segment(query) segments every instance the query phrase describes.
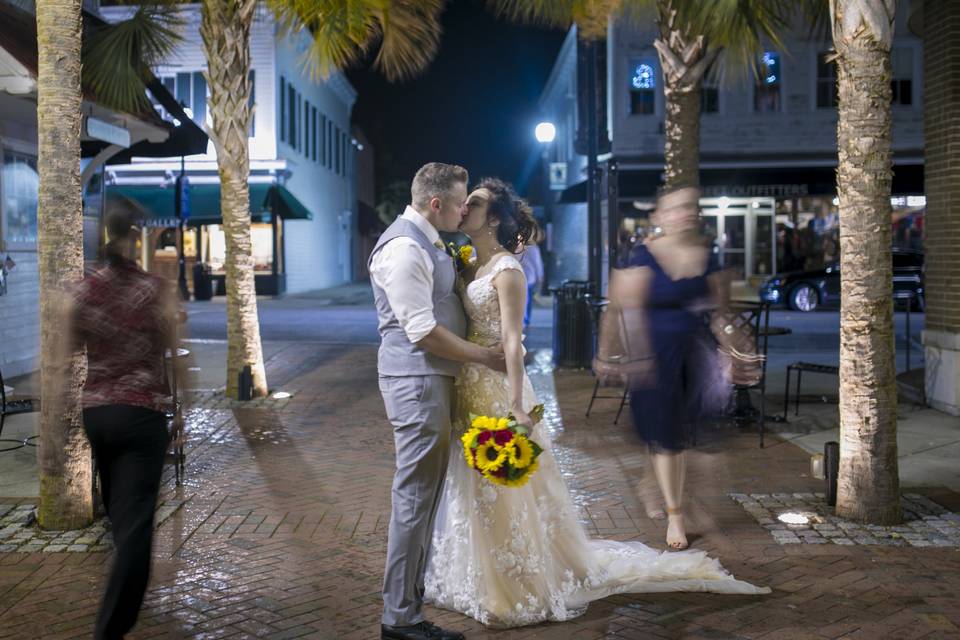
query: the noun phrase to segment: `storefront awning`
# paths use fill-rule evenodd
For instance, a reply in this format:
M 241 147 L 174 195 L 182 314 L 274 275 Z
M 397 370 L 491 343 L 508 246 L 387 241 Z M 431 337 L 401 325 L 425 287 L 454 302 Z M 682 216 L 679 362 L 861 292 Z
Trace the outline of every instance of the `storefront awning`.
M 836 167 L 797 167 L 793 168 L 754 168 L 702 169 L 700 173 L 702 190 L 705 196 L 756 197 L 768 197 L 783 198 L 836 194 Z M 651 198 L 656 194 L 662 170 L 626 170 L 619 173 L 618 188 L 620 198 Z M 893 166 L 892 195 L 919 195 L 924 193 L 923 165 L 904 165 Z M 586 182 L 580 182 L 562 191 L 560 203 L 586 202 Z
M 175 190 L 173 186 L 163 187 L 144 185 L 112 185 L 107 188 L 107 212 L 113 207 L 133 207 L 139 214 L 141 223 L 146 226 L 159 227 L 176 226 L 175 205 Z M 251 220 L 255 222 L 269 221 L 272 214 L 284 219 L 312 219 L 312 214 L 298 199 L 283 186 L 274 184 L 249 184 Z M 191 225 L 218 224 L 222 223 L 220 205 L 220 184 L 193 184 L 190 188 L 190 205 L 191 213 L 187 223 Z

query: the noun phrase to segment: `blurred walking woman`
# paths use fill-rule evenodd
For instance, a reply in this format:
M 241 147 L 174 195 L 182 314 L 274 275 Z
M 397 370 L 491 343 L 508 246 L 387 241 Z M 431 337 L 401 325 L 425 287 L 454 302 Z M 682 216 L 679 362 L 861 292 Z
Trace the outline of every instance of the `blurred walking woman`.
M 104 505 L 111 522 L 116 552 L 95 629 L 97 640 L 121 638 L 134 626 L 148 583 L 155 507 L 166 449 L 169 442 L 165 412 L 172 404 L 164 372 L 164 351 L 176 348 L 177 303 L 167 282 L 143 271 L 131 259 L 134 235 L 129 216 L 120 213 L 111 215 L 106 223 L 109 241 L 103 249 L 102 262 L 78 284 L 70 312 L 73 340 L 87 348 L 88 374 L 83 393 L 83 421 L 99 471 Z
M 658 230 L 652 237 L 636 245 L 610 281 L 610 302 L 595 369 L 600 376 L 619 375 L 628 379 L 631 409 L 636 430 L 650 449 L 653 469 L 667 507 L 668 527 L 666 541 L 669 548 L 680 550 L 688 546 L 683 518 L 684 456 L 689 430 L 703 410 L 704 399 L 725 393 L 723 381 L 717 382 L 718 371 L 717 346 L 707 327 L 705 313 L 726 301 L 725 283 L 709 243 L 699 230 L 699 192 L 695 187 L 662 192 L 651 220 Z M 647 504 L 648 514 L 655 518 L 659 509 Z

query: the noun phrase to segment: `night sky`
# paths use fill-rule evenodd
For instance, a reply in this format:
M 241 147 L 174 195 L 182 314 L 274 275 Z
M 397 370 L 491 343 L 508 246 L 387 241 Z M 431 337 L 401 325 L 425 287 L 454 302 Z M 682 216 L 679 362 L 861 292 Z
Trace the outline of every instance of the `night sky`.
M 444 29 L 439 55 L 423 74 L 405 83 L 392 83 L 368 68 L 358 67 L 347 74 L 359 94 L 352 117 L 372 141 L 376 151 L 378 189 L 394 180 L 410 181 L 420 165 L 433 160 L 465 165 L 471 176 L 471 183 L 484 176 L 493 175 L 515 182 L 536 145 L 532 130 L 540 118 L 536 105 L 566 33 L 562 31 L 515 25 L 495 18 L 481 0 L 454 0 L 449 3 L 442 20 Z

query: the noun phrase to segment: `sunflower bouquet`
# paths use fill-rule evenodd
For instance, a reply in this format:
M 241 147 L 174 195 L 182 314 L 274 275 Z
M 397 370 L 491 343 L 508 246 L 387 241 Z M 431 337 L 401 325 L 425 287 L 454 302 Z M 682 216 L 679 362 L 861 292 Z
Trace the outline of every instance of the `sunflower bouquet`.
M 537 469 L 537 458 L 543 451 L 540 445 L 530 438 L 527 429 L 516 422 L 512 415 L 501 417 L 478 416 L 470 414 L 471 426 L 461 438 L 466 462 L 488 480 L 496 484 L 509 487 L 523 486 Z M 530 412 L 535 424 L 543 417 L 543 405 L 538 405 Z

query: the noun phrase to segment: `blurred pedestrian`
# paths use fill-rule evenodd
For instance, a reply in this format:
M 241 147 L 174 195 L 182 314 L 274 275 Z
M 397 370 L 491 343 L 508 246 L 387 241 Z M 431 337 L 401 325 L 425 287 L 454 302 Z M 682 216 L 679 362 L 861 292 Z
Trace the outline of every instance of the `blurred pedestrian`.
M 524 250 L 520 260 L 527 283 L 527 299 L 523 321 L 523 329 L 525 333 L 530 324 L 536 293 L 540 290 L 544 277 L 544 267 L 540 250 L 538 245 L 539 239 L 539 234 L 532 238 Z
M 613 274 L 610 285 L 610 307 L 604 315 L 600 348 L 594 368 L 599 377 L 622 376 L 629 384 L 631 409 L 635 426 L 651 453 L 652 466 L 667 508 L 668 526 L 666 539 L 668 547 L 679 550 L 688 546 L 682 510 L 685 472 L 684 452 L 689 434 L 704 409 L 704 399 L 721 397 L 730 390 L 722 375 L 716 340 L 711 336 L 705 314 L 722 306 L 727 298 L 725 277 L 721 273 L 709 239 L 701 234 L 699 226 L 699 191 L 695 188 L 679 188 L 662 193 L 651 219 L 655 234 L 637 244 L 625 262 Z M 646 504 L 648 515 L 655 518 L 663 512 L 654 504 Z
M 99 474 L 103 502 L 111 524 L 116 552 L 93 635 L 97 640 L 121 638 L 135 625 L 149 578 L 154 513 L 166 450 L 169 442 L 166 412 L 172 401 L 164 367 L 165 351 L 177 349 L 178 305 L 173 287 L 166 281 L 142 271 L 132 259 L 134 236 L 130 217 L 125 213 L 112 213 L 107 220 L 108 243 L 102 248 L 101 261 L 77 286 L 69 312 L 74 346 L 86 346 L 89 370 L 83 392 L 83 420 Z M 180 423 L 174 425 L 177 436 L 182 428 Z

